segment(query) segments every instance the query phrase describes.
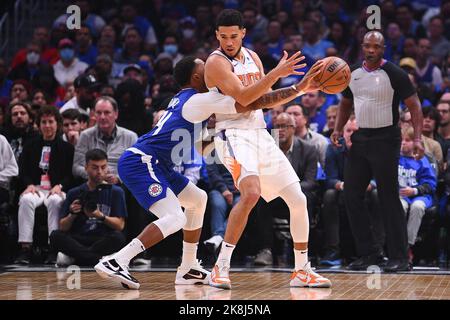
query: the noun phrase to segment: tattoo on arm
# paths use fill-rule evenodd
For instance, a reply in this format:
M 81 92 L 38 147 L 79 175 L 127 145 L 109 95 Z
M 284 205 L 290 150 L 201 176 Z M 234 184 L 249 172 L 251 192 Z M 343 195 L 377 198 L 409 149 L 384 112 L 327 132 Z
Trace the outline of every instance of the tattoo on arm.
M 291 87 L 287 87 L 289 88 L 284 88 L 273 91 L 265 94 L 249 105 L 247 108 L 252 110 L 256 110 L 264 108 L 268 108 L 277 105 L 285 103 L 295 98 L 299 92 Z

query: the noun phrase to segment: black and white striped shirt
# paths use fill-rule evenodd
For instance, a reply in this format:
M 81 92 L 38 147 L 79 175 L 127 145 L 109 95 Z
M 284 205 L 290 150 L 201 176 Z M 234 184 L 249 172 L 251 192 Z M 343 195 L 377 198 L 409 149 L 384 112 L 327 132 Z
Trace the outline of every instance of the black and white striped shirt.
M 391 62 L 383 61 L 382 65 L 377 69 L 370 71 L 364 65 L 360 63 L 351 67 L 351 80 L 349 85 L 342 93 L 343 96 L 353 100 L 355 112 L 356 120 L 360 128 L 380 128 L 398 125 L 399 117 L 399 102 L 411 96 L 416 92 L 406 72 Z

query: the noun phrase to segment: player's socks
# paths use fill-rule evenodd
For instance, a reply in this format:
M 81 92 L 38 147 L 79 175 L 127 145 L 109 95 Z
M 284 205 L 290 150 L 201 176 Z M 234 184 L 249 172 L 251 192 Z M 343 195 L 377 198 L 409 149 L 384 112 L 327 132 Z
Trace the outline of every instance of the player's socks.
M 130 262 L 130 260 L 140 253 L 146 250 L 146 249 L 140 240 L 136 238 L 135 237 L 132 241 L 118 252 L 113 255 L 112 257 L 119 261 L 121 263 L 128 265 Z
M 187 268 L 196 264 L 197 262 L 196 258 L 197 254 L 198 243 L 191 243 L 183 241 L 183 247 L 182 260 L 181 267 L 183 268 Z
M 304 250 L 298 250 L 294 249 L 295 263 L 295 270 L 297 271 L 303 269 L 303 267 L 307 264 L 308 260 L 308 249 Z
M 218 261 L 224 261 L 228 262 L 228 265 L 230 265 L 231 258 L 235 245 L 227 243 L 228 242 L 223 241 L 222 244 L 220 253 L 218 257 Z

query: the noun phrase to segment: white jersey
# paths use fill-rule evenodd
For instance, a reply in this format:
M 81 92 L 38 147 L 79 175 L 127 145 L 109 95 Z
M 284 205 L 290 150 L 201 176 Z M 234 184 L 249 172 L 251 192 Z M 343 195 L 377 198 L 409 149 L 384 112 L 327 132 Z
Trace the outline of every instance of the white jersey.
M 226 129 L 253 129 L 266 128 L 263 112 L 262 110 L 256 110 L 232 115 L 216 114 L 216 131 L 220 131 Z M 211 55 L 217 54 L 226 58 L 232 65 L 233 71 L 239 78 L 244 86 L 248 86 L 254 83 L 262 77 L 261 73 L 258 66 L 247 49 L 243 47 L 240 49 L 244 56 L 244 62 L 234 59 L 230 61 L 228 57 L 224 53 L 219 50 L 215 50 Z M 211 91 L 221 92 L 217 87 L 207 88 Z

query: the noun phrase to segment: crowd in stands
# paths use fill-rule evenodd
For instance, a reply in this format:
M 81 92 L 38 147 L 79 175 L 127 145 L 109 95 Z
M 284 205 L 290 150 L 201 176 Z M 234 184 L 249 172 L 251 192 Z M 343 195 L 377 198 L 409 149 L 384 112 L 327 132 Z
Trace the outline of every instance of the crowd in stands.
M 27 264 L 35 262 L 92 265 L 102 256 L 116 251 L 140 232 L 153 217 L 142 209 L 122 184 L 117 172 L 117 162 L 122 153 L 142 135 L 154 127 L 179 88 L 172 74 L 174 65 L 185 55 L 194 55 L 203 60 L 217 47 L 214 22 L 219 12 L 227 7 L 242 11 L 246 30 L 245 46 L 255 51 L 261 59 L 266 72 L 275 67 L 284 50 L 291 54 L 301 49 L 308 68 L 317 60 L 329 56 L 339 56 L 351 65 L 362 61 L 361 37 L 366 33 L 367 5 L 380 5 L 382 29 L 385 39 L 385 59 L 397 64 L 408 73 L 419 95 L 424 116 L 423 129 L 426 157 L 419 161 L 411 161 L 411 115 L 401 103 L 402 151 L 399 166 L 399 191 L 408 224 L 408 237 L 411 263 L 448 264 L 450 213 L 450 169 L 447 163 L 450 142 L 450 0 L 414 1 L 266 0 L 154 1 L 96 1 L 78 0 L 73 2 L 81 8 L 82 22 L 80 29 L 70 30 L 66 27 L 67 14 L 63 14 L 54 21 L 36 27 L 26 46 L 17 51 L 10 62 L 0 56 L 0 262 Z M 347 219 L 342 195 L 345 185 L 343 174 L 346 154 L 351 147 L 351 135 L 359 126 L 352 117 L 345 126 L 343 146 L 338 149 L 330 143 L 329 137 L 334 128 L 341 96 L 316 91 L 306 94 L 285 105 L 265 111 L 266 127 L 273 133 L 301 180 L 301 186 L 308 200 L 311 253 L 314 264 L 321 266 L 346 265 L 354 256 L 354 245 Z M 291 265 L 293 261 L 288 208 L 280 198 L 268 203 L 261 199 L 255 208 L 238 248 L 239 256 L 253 256 L 255 265 Z M 224 236 L 228 213 L 240 196 L 228 171 L 219 163 L 207 161 L 200 156 L 179 165 L 179 170 L 208 193 L 208 205 L 201 244 L 201 255 L 214 257 Z M 384 249 L 384 227 L 377 210 L 376 181 L 375 177 L 367 189 L 367 208 L 371 214 L 372 228 L 382 256 Z M 159 246 L 145 256 L 161 254 L 179 260 L 181 242 L 171 245 L 169 240 L 164 251 Z M 301 76 L 289 76 L 278 81 L 276 88 L 289 86 L 301 80 Z M 214 127 L 213 117 L 208 126 Z

